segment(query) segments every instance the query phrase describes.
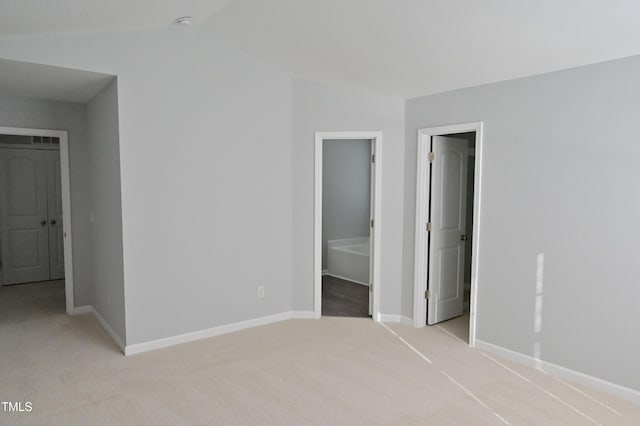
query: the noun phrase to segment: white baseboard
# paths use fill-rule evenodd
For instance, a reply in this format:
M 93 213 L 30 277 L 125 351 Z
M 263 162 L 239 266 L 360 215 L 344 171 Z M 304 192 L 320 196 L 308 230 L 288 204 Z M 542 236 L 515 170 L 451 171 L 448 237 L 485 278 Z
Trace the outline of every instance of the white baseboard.
M 412 319 L 402 315 L 396 314 L 380 314 L 380 321 L 382 322 L 397 323 L 401 323 L 408 326 L 413 326 L 413 321 Z
M 315 312 L 313 311 L 293 311 L 291 312 L 292 316 L 290 316 L 294 319 L 316 319 Z
M 382 314 L 382 313 L 379 315 L 379 319 L 381 322 L 398 323 L 401 321 L 401 315 L 391 314 Z
M 124 343 L 111 327 L 104 319 L 101 315 L 95 308 L 91 307 L 91 312 L 101 325 L 105 329 L 122 351 L 125 354 L 126 346 Z
M 401 316 L 400 321 L 402 324 L 411 327 L 413 327 L 413 318 L 412 318 L 405 316 Z
M 124 353 L 125 353 L 125 344 L 108 323 L 104 319 L 96 309 L 90 305 L 84 305 L 86 306 L 74 307 L 71 313 L 73 315 L 92 314 L 100 324 Z
M 622 398 L 636 404 L 640 404 L 640 391 L 629 388 L 595 377 L 573 370 L 546 361 L 535 359 L 534 357 L 522 354 L 518 352 L 476 339 L 475 348 L 496 354 L 507 359 L 554 375 L 589 387 L 599 391 L 602 391 Z
M 314 312 L 298 311 L 290 311 L 240 322 L 218 326 L 207 329 L 197 331 L 174 336 L 126 346 L 124 350 L 125 355 L 131 355 L 185 343 L 225 334 L 250 328 L 258 326 L 295 318 L 311 318 Z
M 89 305 L 85 305 L 87 306 L 74 307 L 70 314 L 73 315 L 80 315 L 85 314 L 92 313 L 93 309 L 93 307 Z
M 170 337 L 132 345 L 125 345 L 112 328 L 96 310 L 93 306 L 87 305 L 85 306 L 75 307 L 72 312 L 72 315 L 92 314 L 120 348 L 125 355 L 130 355 L 149 351 L 161 348 L 215 336 L 258 326 L 289 319 L 316 319 L 314 311 L 293 311 L 267 316 L 245 321 L 220 326 L 198 331 Z
M 328 272 L 323 272 L 322 276 L 323 275 L 329 276 L 337 278 L 355 283 L 369 287 L 369 283 L 366 283 L 354 280 L 350 278 L 345 277 L 338 275 L 330 273 L 327 271 Z

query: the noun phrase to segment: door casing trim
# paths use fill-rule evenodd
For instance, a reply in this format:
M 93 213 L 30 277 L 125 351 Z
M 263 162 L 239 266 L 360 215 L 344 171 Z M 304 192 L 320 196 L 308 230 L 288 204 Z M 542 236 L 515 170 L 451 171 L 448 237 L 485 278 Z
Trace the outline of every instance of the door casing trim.
M 368 139 L 373 141 L 373 155 L 375 156 L 374 177 L 371 183 L 374 187 L 373 220 L 373 258 L 369 260 L 373 262 L 373 274 L 370 280 L 373 287 L 371 292 L 372 302 L 372 319 L 377 322 L 381 321 L 380 308 L 381 284 L 380 262 L 381 244 L 381 193 L 382 159 L 382 139 L 383 133 L 379 131 L 347 131 L 343 132 L 315 132 L 315 168 L 314 211 L 314 257 L 313 272 L 314 294 L 314 318 L 321 318 L 322 286 L 322 185 L 323 163 L 323 145 L 324 140 Z
M 61 184 L 63 216 L 64 248 L 65 280 L 66 313 L 70 315 L 73 313 L 74 305 L 73 259 L 72 252 L 71 194 L 70 183 L 70 174 L 68 132 L 64 130 L 34 129 L 28 128 L 0 127 L 0 133 L 9 135 L 30 136 L 58 137 L 60 141 L 60 154 Z
M 473 347 L 476 342 L 477 299 L 479 267 L 480 227 L 481 209 L 483 134 L 483 122 L 478 122 L 467 123 L 419 129 L 417 145 L 416 207 L 414 274 L 414 291 L 413 326 L 418 328 L 426 326 L 427 301 L 424 294 L 427 289 L 428 269 L 428 246 L 429 236 L 426 226 L 428 218 L 430 199 L 430 180 L 428 156 L 430 149 L 431 137 L 458 133 L 475 132 L 476 136 L 474 184 L 472 264 L 471 271 L 470 315 L 469 334 L 469 345 Z

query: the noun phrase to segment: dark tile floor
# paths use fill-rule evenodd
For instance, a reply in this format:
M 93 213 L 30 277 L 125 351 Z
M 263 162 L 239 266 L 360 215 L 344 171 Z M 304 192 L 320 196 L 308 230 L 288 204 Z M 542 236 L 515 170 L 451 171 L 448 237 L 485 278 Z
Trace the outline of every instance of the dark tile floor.
M 349 281 L 329 276 L 322 276 L 322 316 L 329 316 L 364 317 L 369 317 L 369 287 Z

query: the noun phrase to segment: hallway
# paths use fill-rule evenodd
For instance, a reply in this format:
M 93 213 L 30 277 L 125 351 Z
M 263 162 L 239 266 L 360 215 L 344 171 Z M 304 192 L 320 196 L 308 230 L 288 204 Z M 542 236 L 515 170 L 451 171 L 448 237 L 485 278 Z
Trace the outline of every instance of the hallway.
M 10 324 L 46 319 L 60 315 L 66 315 L 65 308 L 65 280 L 56 280 L 5 286 L 0 286 L 0 327 Z

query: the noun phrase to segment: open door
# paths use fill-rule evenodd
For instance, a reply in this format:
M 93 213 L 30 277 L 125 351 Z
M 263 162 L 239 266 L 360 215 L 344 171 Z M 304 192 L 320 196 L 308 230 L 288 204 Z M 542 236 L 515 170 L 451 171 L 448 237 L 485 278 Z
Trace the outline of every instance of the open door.
M 431 325 L 463 314 L 464 300 L 464 270 L 466 206 L 468 146 L 468 140 L 445 136 L 433 136 L 431 144 L 431 189 L 428 287 L 429 292 L 427 316 L 427 324 Z

